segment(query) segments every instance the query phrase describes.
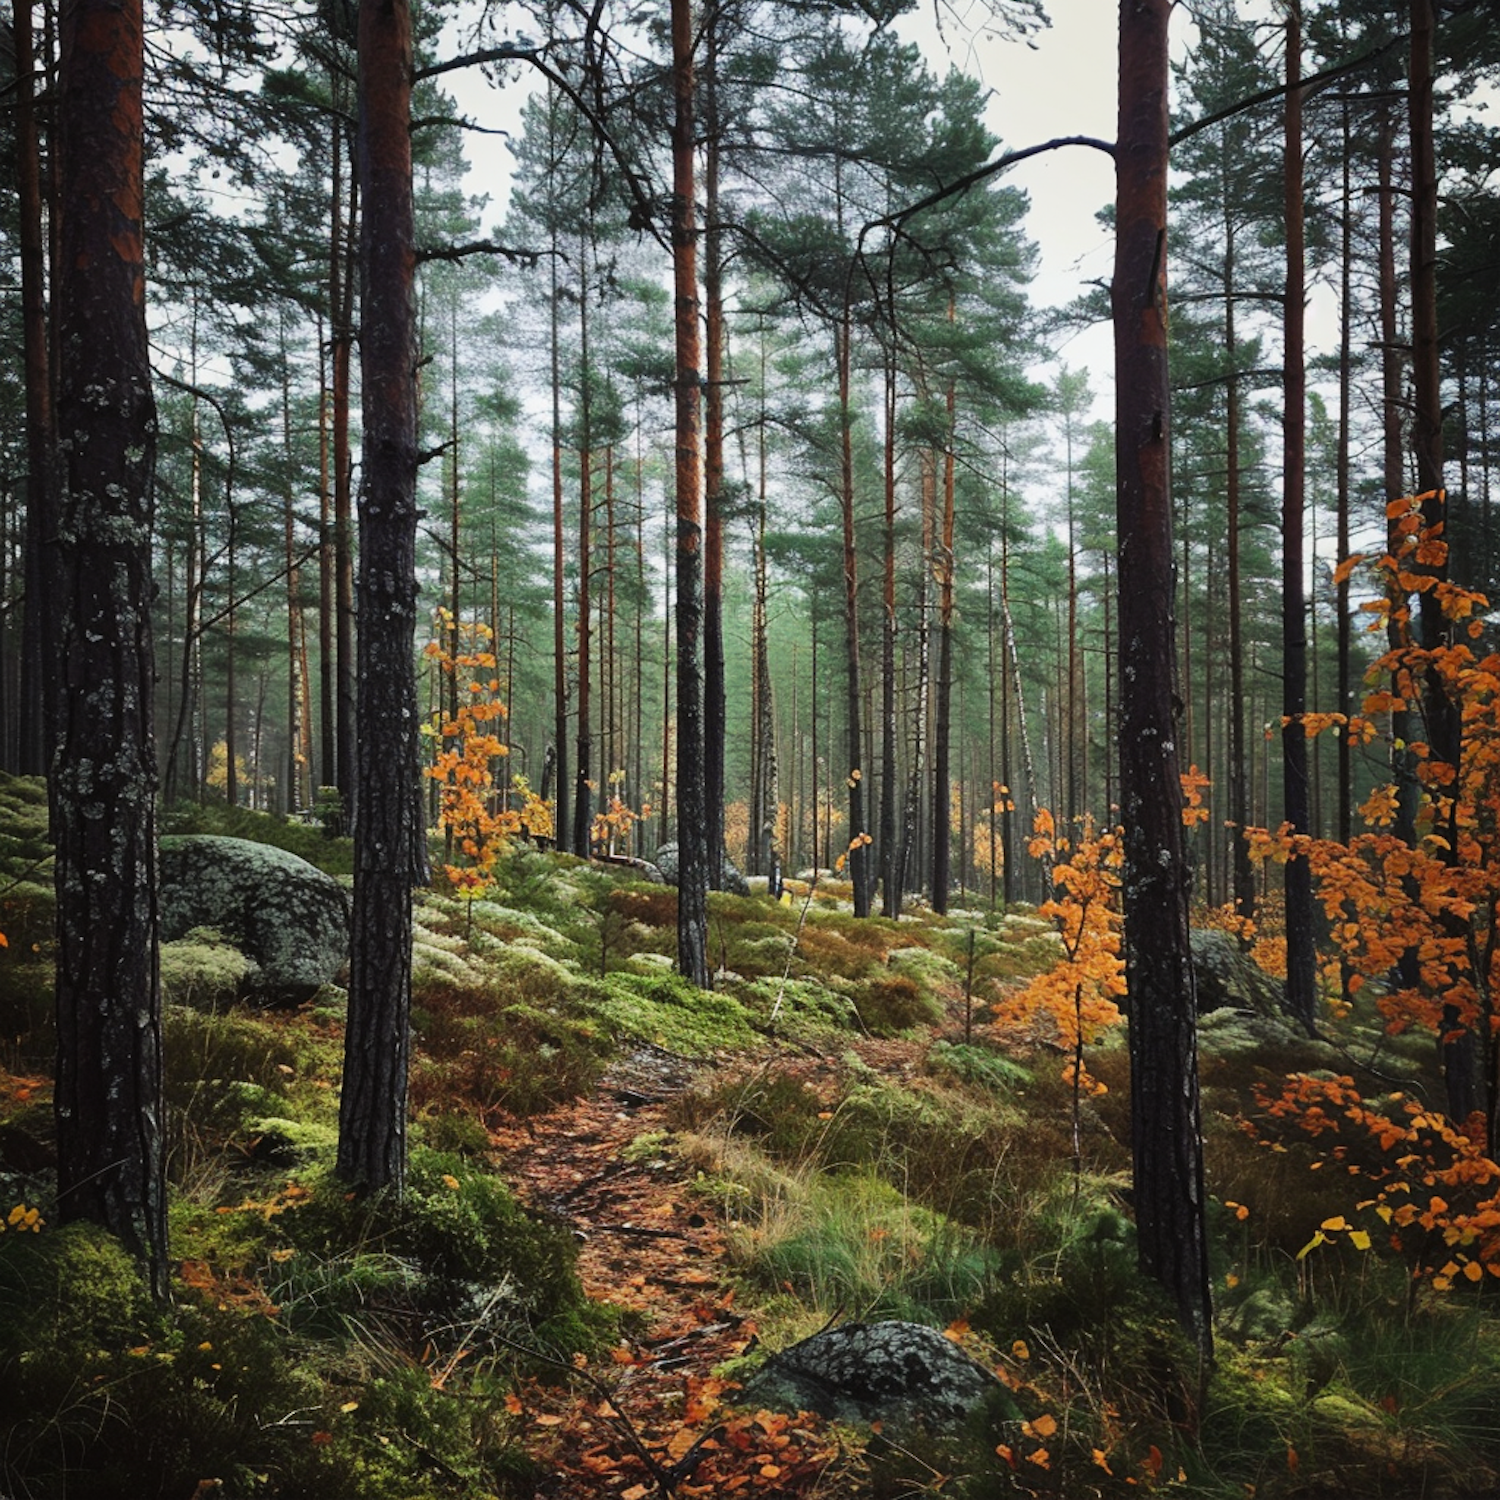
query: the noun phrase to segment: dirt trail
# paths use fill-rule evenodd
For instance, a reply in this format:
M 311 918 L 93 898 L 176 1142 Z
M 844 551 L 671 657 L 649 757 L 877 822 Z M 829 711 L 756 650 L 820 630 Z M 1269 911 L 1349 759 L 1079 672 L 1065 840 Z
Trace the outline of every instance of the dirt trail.
M 528 1122 L 492 1130 L 501 1172 L 524 1203 L 560 1218 L 579 1240 L 579 1275 L 589 1295 L 637 1313 L 639 1329 L 602 1361 L 583 1366 L 570 1387 L 541 1381 L 528 1388 L 518 1410 L 531 1423 L 527 1446 L 554 1472 L 536 1488 L 537 1500 L 610 1495 L 632 1500 L 661 1495 L 700 1497 L 736 1494 L 795 1497 L 854 1493 L 848 1484 L 833 1486 L 829 1467 L 837 1448 L 815 1419 L 736 1411 L 726 1406 L 736 1390 L 711 1374 L 716 1367 L 753 1344 L 756 1326 L 734 1309 L 734 1289 L 724 1270 L 725 1242 L 713 1209 L 692 1191 L 686 1166 L 671 1153 L 630 1147 L 666 1125 L 668 1102 L 692 1082 L 696 1066 L 654 1047 L 643 1047 L 612 1065 L 592 1095 Z

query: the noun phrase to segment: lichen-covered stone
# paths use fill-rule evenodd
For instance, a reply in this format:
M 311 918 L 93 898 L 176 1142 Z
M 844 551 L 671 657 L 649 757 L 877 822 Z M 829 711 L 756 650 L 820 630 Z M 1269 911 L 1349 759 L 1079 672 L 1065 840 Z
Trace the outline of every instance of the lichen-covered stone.
M 961 1422 L 979 1402 L 1000 1388 L 998 1379 L 935 1329 L 911 1322 L 889 1321 L 873 1323 L 848 1323 L 819 1333 L 772 1356 L 752 1380 L 746 1393 L 767 1406 L 816 1412 L 831 1420 L 853 1422 L 920 1420 L 940 1424 Z
M 1202 1014 L 1226 1008 L 1273 1016 L 1284 1009 L 1282 986 L 1243 952 L 1231 934 L 1218 929 L 1194 928 L 1190 935 L 1191 954 L 1195 978 L 1197 1009 Z
M 747 897 L 751 894 L 749 883 L 725 851 L 721 854 L 720 875 L 717 888 L 732 895 Z M 660 873 L 665 883 L 675 887 L 678 882 L 678 843 L 670 842 L 660 846 L 650 861 Z
M 268 1005 L 299 1004 L 338 974 L 348 958 L 349 897 L 340 883 L 292 853 L 249 841 L 222 836 L 187 835 L 162 838 L 160 860 L 161 941 L 171 944 L 196 928 L 213 928 L 257 966 L 257 972 L 247 977 L 247 998 Z

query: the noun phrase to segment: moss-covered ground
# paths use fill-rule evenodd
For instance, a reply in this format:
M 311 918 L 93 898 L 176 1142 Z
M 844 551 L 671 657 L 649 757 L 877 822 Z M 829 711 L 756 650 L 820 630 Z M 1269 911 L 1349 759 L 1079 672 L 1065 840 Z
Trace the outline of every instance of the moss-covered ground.
M 342 996 L 331 988 L 297 1011 L 254 1012 L 233 1004 L 233 956 L 206 935 L 167 957 L 165 1039 L 174 1301 L 153 1306 L 136 1267 L 99 1231 L 55 1224 L 50 1171 L 50 917 L 44 800 L 36 783 L 4 782 L 0 798 L 0 1282 L 0 1495 L 42 1499 L 256 1497 L 381 1500 L 614 1495 L 955 1496 L 1450 1497 L 1500 1494 L 1500 1326 L 1491 1276 L 1438 1291 L 1385 1246 L 1330 1243 L 1298 1258 L 1321 1224 L 1354 1211 L 1360 1189 L 1297 1140 L 1273 1150 L 1247 1133 L 1255 1086 L 1328 1057 L 1216 1018 L 1204 1065 L 1217 1360 L 1203 1368 L 1135 1266 L 1129 1183 L 1128 1066 L 1117 1034 L 1090 1047 L 1088 1067 L 1102 1093 L 1075 1095 L 1058 1051 L 1001 1043 L 988 1002 L 1056 959 L 1048 929 L 1024 911 L 857 922 L 828 881 L 782 905 L 764 896 L 711 898 L 712 994 L 694 993 L 673 975 L 674 893 L 531 849 L 512 853 L 483 901 L 423 894 L 416 913 L 411 1175 L 403 1201 L 355 1201 L 331 1173 L 342 1038 Z M 959 1432 L 888 1435 L 736 1406 L 737 1389 L 765 1354 L 838 1319 L 909 1318 L 941 1328 L 1002 1377 L 1005 1397 Z M 273 835 L 337 869 L 348 856 L 319 833 L 238 815 L 232 832 Z M 1421 1056 L 1382 1057 L 1421 1089 Z

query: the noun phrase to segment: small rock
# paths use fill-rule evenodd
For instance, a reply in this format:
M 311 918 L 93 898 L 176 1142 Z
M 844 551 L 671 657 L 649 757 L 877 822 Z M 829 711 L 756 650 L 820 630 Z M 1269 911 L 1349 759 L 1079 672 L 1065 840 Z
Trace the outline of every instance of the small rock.
M 937 1330 L 911 1322 L 888 1321 L 869 1324 L 852 1323 L 825 1330 L 770 1357 L 750 1383 L 746 1393 L 770 1406 L 816 1412 L 831 1420 L 851 1422 L 924 1420 L 949 1424 L 961 1422 L 979 1401 L 1001 1387 L 998 1379 Z

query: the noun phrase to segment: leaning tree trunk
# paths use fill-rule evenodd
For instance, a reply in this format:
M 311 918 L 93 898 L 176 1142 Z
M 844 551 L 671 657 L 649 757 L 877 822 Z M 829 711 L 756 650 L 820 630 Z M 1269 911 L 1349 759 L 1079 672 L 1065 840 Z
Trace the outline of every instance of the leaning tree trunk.
M 52 677 L 57 740 L 52 766 L 57 912 L 56 999 L 58 1042 L 55 1100 L 59 1217 L 101 1223 L 146 1261 L 155 1294 L 167 1293 L 166 1195 L 161 1136 L 162 1081 L 155 826 L 156 763 L 152 731 L 151 530 L 156 424 L 145 317 L 143 229 L 143 15 L 140 0 L 75 0 L 63 10 L 60 118 L 63 160 L 58 417 L 64 444 L 60 475 L 57 650 Z
M 411 889 L 428 876 L 420 787 L 416 672 L 417 401 L 414 284 L 415 255 L 410 133 L 412 39 L 409 0 L 364 0 L 359 12 L 359 168 L 365 201 L 361 230 L 363 477 L 359 501 L 360 541 L 354 909 L 337 1172 L 359 1189 L 402 1188 L 406 1163 L 406 1114 L 412 946 Z
M 706 988 L 709 980 L 706 931 L 709 847 L 706 823 L 703 751 L 703 683 L 699 651 L 703 604 L 699 302 L 697 294 L 693 108 L 693 29 L 690 0 L 671 0 L 674 93 L 672 235 L 675 300 L 676 523 L 677 731 L 676 758 L 678 848 L 678 969 L 685 977 Z
M 1189 874 L 1184 848 L 1181 785 L 1175 744 L 1172 520 L 1169 487 L 1169 395 L 1166 332 L 1166 212 L 1168 101 L 1168 17 L 1172 0 L 1121 0 L 1119 129 L 1116 148 L 1117 238 L 1112 297 L 1116 361 L 1117 493 L 1121 810 L 1124 829 L 1123 899 L 1132 1094 L 1133 1179 L 1140 1268 L 1164 1286 L 1205 1356 L 1212 1346 L 1195 1027 L 1195 992 L 1189 945 Z

